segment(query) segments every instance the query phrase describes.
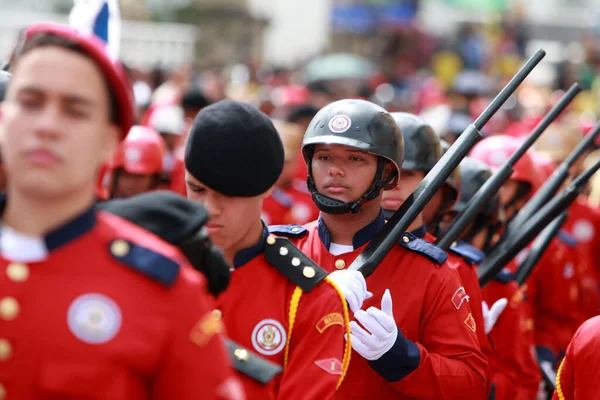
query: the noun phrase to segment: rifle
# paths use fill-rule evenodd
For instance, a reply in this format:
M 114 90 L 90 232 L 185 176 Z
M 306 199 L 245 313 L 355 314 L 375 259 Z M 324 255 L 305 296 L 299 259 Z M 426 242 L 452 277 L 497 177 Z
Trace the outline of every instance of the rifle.
M 509 224 L 508 229 L 512 231 L 521 225 L 538 210 L 549 201 L 567 178 L 569 174 L 569 170 L 577 160 L 593 142 L 600 132 L 600 122 L 598 122 L 593 129 L 577 146 L 561 164 L 556 169 L 550 177 L 544 183 L 541 187 L 515 216 Z
M 499 191 L 502 185 L 507 182 L 514 171 L 513 167 L 553 121 L 555 120 L 582 89 L 576 82 L 569 89 L 537 125 L 520 147 L 516 150 L 502 167 L 482 186 L 468 203 L 466 207 L 455 219 L 445 234 L 436 242 L 436 246 L 447 252 L 453 242 L 458 238 L 465 228 L 495 193 Z
M 516 281 L 521 287 L 533 270 L 535 266 L 541 258 L 553 239 L 560 230 L 562 226 L 568 218 L 568 213 L 565 211 L 552 221 L 541 233 L 535 240 L 527 257 L 519 267 L 516 273 Z
M 480 130 L 499 109 L 541 60 L 545 55 L 544 50 L 538 50 L 522 67 L 512 79 L 492 101 L 475 121 L 467 128 L 427 175 L 421 183 L 385 225 L 374 237 L 359 256 L 355 259 L 349 269 L 358 270 L 366 277 L 373 273 L 379 264 L 397 242 L 412 222 L 422 211 L 425 206 L 481 136 Z
M 521 226 L 518 233 L 514 233 L 509 230 L 503 235 L 505 239 L 501 244 L 496 246 L 488 257 L 479 265 L 478 270 L 480 285 L 482 287 L 495 277 L 497 273 L 542 231 L 547 224 L 568 208 L 581 192 L 589 180 L 600 168 L 600 159 L 594 165 L 580 175 Z

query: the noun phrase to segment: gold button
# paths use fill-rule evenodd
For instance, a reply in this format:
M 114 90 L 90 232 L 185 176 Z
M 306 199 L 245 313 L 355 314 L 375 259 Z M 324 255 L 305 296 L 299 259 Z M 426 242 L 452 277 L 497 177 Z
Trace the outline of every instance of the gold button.
M 249 358 L 249 354 L 247 350 L 243 349 L 236 349 L 234 352 L 234 354 L 238 360 L 243 361 L 247 361 Z
M 339 259 L 335 261 L 335 267 L 340 270 L 345 268 L 345 261 L 341 259 Z
M 273 245 L 277 242 L 276 241 L 275 237 L 271 236 L 269 236 L 266 241 L 268 245 Z
M 409 243 L 410 239 L 406 236 L 402 236 L 404 237 L 402 238 L 405 243 Z
M 111 244 L 110 249 L 111 252 L 114 256 L 118 257 L 122 257 L 126 256 L 129 252 L 129 244 L 124 240 L 116 240 Z
M 301 262 L 299 258 L 294 257 L 291 262 L 293 266 L 297 267 L 300 266 Z
M 12 347 L 9 341 L 5 339 L 0 339 L 0 361 L 4 361 L 8 359 L 10 356 L 12 352 Z
M 221 321 L 222 319 L 222 314 L 221 310 L 215 309 L 212 313 L 214 319 L 218 321 Z
M 289 250 L 285 247 L 281 247 L 279 251 L 280 255 L 282 256 L 286 256 L 289 252 Z
M 12 320 L 16 317 L 19 312 L 19 304 L 15 298 L 11 297 L 4 297 L 0 302 L 0 317 L 5 320 Z
M 303 274 L 306 278 L 310 278 L 309 279 L 314 277 L 316 273 L 314 269 L 315 268 L 313 268 L 309 266 L 305 266 L 303 270 Z
M 0 385 L 0 400 L 2 400 L 6 398 L 7 392 L 4 385 L 1 382 Z
M 23 282 L 28 279 L 30 274 L 28 266 L 22 263 L 12 263 L 8 265 L 6 272 L 9 279 L 15 282 Z
M 456 242 L 455 240 L 452 244 L 453 247 L 456 247 L 458 244 L 457 240 Z

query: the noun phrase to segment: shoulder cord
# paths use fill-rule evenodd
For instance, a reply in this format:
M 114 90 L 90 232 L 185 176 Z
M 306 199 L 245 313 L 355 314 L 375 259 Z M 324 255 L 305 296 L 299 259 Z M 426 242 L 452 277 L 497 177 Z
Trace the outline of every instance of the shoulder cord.
M 562 361 L 557 372 L 556 388 L 556 392 L 559 399 L 560 400 L 565 400 L 565 398 L 562 389 L 560 379 L 563 366 L 566 360 L 566 354 Z

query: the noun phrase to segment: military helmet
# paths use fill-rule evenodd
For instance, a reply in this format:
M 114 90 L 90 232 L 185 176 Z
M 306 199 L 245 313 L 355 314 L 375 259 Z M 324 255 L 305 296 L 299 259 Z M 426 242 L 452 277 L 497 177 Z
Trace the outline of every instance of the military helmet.
M 485 163 L 466 156 L 460 163 L 460 169 L 461 185 L 460 196 L 458 201 L 453 208 L 453 211 L 460 213 L 464 210 L 469 202 L 479 190 L 492 175 L 491 169 Z M 492 199 L 485 204 L 480 213 L 489 216 L 495 216 L 499 207 L 499 200 L 496 194 Z
M 404 144 L 404 160 L 402 168 L 408 170 L 429 172 L 442 156 L 442 150 L 440 144 L 440 140 L 431 127 L 426 122 L 416 115 L 404 112 L 396 112 L 391 114 L 402 133 Z

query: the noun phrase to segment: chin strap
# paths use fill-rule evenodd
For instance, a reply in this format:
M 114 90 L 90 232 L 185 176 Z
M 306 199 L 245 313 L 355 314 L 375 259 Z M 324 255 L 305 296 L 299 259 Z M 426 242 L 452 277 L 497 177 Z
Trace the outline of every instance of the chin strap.
M 312 171 L 311 162 L 308 163 L 308 170 L 309 174 L 307 178 L 307 185 L 312 195 L 313 201 L 319 210 L 327 214 L 337 214 L 358 213 L 363 203 L 377 197 L 382 189 L 390 183 L 396 177 L 392 173 L 387 179 L 383 180 L 383 175 L 386 162 L 382 157 L 379 156 L 377 170 L 372 185 L 359 199 L 353 202 L 344 202 L 319 193 L 312 177 Z

